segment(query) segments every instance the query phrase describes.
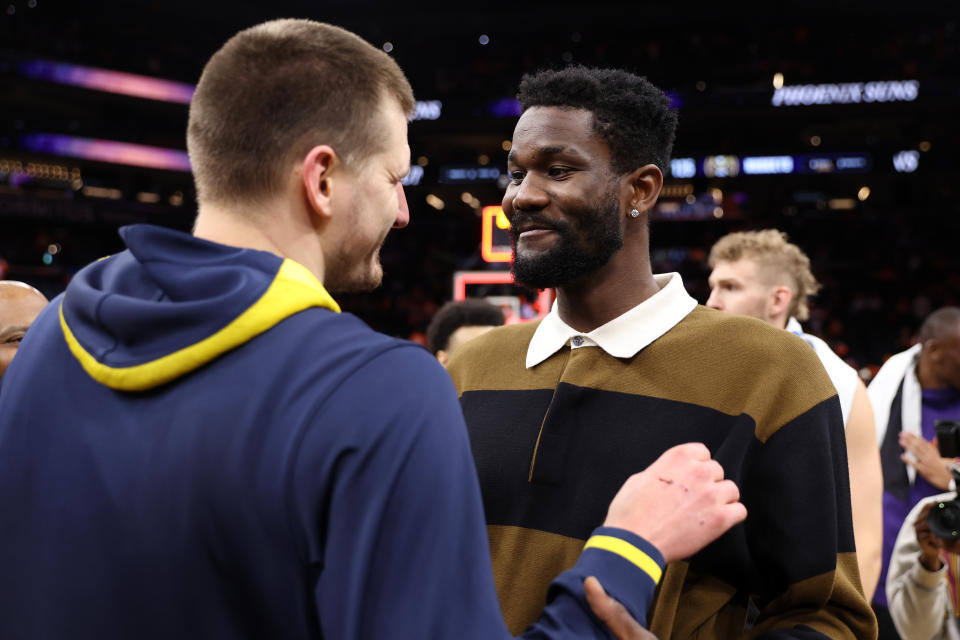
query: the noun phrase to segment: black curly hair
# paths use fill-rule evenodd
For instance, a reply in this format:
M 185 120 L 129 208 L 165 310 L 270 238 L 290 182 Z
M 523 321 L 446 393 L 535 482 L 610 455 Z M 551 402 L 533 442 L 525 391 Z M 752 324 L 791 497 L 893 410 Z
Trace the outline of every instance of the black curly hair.
M 451 336 L 456 330 L 464 326 L 500 326 L 504 324 L 505 318 L 503 312 L 500 308 L 480 299 L 469 299 L 447 302 L 436 314 L 431 321 L 426 331 L 427 347 L 435 356 L 439 350 L 446 350 Z
M 547 70 L 525 75 L 521 82 L 517 97 L 524 111 L 535 106 L 552 106 L 587 110 L 593 113 L 595 130 L 610 146 L 612 168 L 618 174 L 627 173 L 647 164 L 655 164 L 664 174 L 670 158 L 678 121 L 676 109 L 670 109 L 668 97 L 644 77 L 619 69 L 602 69 L 579 66 L 572 66 L 559 70 Z

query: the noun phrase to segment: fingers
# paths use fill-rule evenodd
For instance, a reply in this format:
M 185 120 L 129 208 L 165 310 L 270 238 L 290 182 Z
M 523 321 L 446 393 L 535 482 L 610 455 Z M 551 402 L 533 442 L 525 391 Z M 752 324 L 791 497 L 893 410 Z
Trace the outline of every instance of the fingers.
M 702 443 L 694 442 L 675 446 L 667 450 L 652 464 L 651 468 L 661 468 L 677 476 L 691 474 L 698 480 L 718 481 L 723 479 L 724 473 L 722 466 L 712 458 L 709 449 Z
M 606 611 L 608 606 L 604 600 L 606 593 L 597 579 L 592 576 L 588 576 L 584 582 L 584 587 L 586 599 L 588 604 L 596 615 L 600 616 L 600 611 Z
M 655 637 L 641 627 L 621 603 L 606 594 L 600 583 L 596 578 L 591 576 L 584 581 L 584 588 L 587 602 L 594 614 L 611 632 L 619 640 L 643 640 Z
M 724 481 L 720 490 L 726 495 L 718 494 L 719 499 L 723 503 L 701 512 L 701 524 L 704 529 L 713 532 L 705 544 L 715 539 L 734 526 L 745 520 L 747 516 L 747 509 L 742 503 L 738 502 L 739 492 L 732 481 Z M 728 488 L 732 484 L 732 490 Z
M 918 464 L 916 457 L 912 457 L 905 454 L 901 454 L 900 457 L 901 461 L 915 469 L 919 469 Z
M 724 480 L 720 482 L 717 490 L 719 499 L 726 504 L 738 502 L 740 498 L 740 494 L 738 486 L 732 480 Z
M 913 434 L 905 432 L 901 432 L 899 436 L 899 445 L 903 448 L 919 458 L 935 455 L 939 456 L 939 453 L 935 445 Z
M 667 458 L 692 458 L 693 460 L 702 461 L 710 460 L 711 456 L 709 449 L 702 443 L 694 442 L 673 446 L 660 456 L 660 459 Z
M 724 479 L 724 470 L 721 464 L 715 460 L 710 459 L 705 465 L 709 473 L 708 478 L 714 481 L 719 482 Z
M 659 550 L 667 562 L 691 556 L 745 518 L 747 509 L 739 503 L 740 493 L 735 483 L 725 478 L 725 471 L 721 464 L 712 458 L 709 449 L 701 443 L 686 443 L 667 450 L 645 470 L 630 477 L 612 501 L 604 525 L 625 529 L 642 537 Z
M 724 531 L 744 521 L 747 516 L 747 509 L 741 502 L 733 502 L 726 507 L 723 511 L 725 518 L 722 524 Z

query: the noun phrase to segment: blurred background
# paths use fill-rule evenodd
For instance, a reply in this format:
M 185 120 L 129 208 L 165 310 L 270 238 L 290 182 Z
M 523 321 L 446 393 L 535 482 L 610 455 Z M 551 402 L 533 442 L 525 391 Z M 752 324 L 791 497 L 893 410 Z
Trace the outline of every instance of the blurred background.
M 151 1 L 58 3 L 47 0 L 0 0 L 0 277 L 27 281 L 53 298 L 87 262 L 122 249 L 116 228 L 141 221 L 189 230 L 196 204 L 184 146 L 189 97 L 207 58 L 236 31 L 274 17 L 304 17 L 343 25 L 395 57 L 410 79 L 419 102 L 410 129 L 413 168 L 405 186 L 413 220 L 409 228 L 392 233 L 383 250 L 385 282 L 375 293 L 341 297 L 342 306 L 388 334 L 418 340 L 437 307 L 454 296 L 455 273 L 493 272 L 460 282 L 467 295 L 508 295 L 521 302 L 520 315 L 535 313 L 537 295 L 504 285 L 479 283 L 509 266 L 496 257 L 504 236 L 494 213 L 505 183 L 505 159 L 519 107 L 513 97 L 523 73 L 575 63 L 625 68 L 644 75 L 668 93 L 680 114 L 679 134 L 661 202 L 653 214 L 651 241 L 655 272 L 680 271 L 692 296 L 707 300 L 707 252 L 717 238 L 734 230 L 779 227 L 809 255 L 823 290 L 814 301 L 808 327 L 866 375 L 888 355 L 907 347 L 922 318 L 938 306 L 960 304 L 960 194 L 957 151 L 960 146 L 960 9 L 955 0 L 889 4 L 829 2 L 771 3 L 765 13 L 724 2 L 586 3 L 384 3 L 367 0 L 242 2 Z M 489 251 L 480 250 L 484 220 L 489 228 Z

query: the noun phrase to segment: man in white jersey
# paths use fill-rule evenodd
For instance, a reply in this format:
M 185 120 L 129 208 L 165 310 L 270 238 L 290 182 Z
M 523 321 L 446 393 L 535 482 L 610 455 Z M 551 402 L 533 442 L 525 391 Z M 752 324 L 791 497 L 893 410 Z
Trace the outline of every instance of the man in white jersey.
M 708 261 L 713 270 L 708 280 L 712 291 L 706 306 L 725 312 L 755 317 L 799 336 L 814 349 L 838 392 L 846 433 L 853 519 L 858 562 L 865 593 L 869 599 L 877 585 L 881 567 L 882 475 L 872 409 L 864 385 L 856 371 L 833 352 L 822 339 L 803 332 L 799 321 L 808 319 L 809 313 L 807 299 L 820 288 L 811 272 L 809 258 L 780 231 L 770 230 L 739 232 L 726 235 L 713 246 Z

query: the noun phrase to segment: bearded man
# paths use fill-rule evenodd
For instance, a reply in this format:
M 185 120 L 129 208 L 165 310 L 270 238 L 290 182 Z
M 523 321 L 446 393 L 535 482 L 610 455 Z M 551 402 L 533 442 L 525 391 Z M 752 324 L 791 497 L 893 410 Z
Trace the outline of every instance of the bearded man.
M 659 195 L 678 120 L 665 95 L 643 78 L 621 71 L 574 67 L 525 77 L 518 92 L 523 111 L 514 131 L 503 208 L 511 224 L 516 280 L 531 287 L 557 287 L 557 304 L 543 321 L 497 328 L 463 346 L 448 365 L 461 399 L 480 478 L 500 603 L 514 633 L 535 619 L 553 577 L 573 564 L 620 482 L 674 444 L 691 440 L 704 442 L 729 478 L 739 485 L 748 518 L 689 560 L 668 563 L 650 613 L 650 630 L 661 638 L 873 638 L 877 627 L 858 580 L 841 412 L 837 394 L 813 351 L 799 339 L 757 320 L 726 315 L 700 306 L 687 294 L 678 274 L 653 275 L 650 263 L 648 217 Z

